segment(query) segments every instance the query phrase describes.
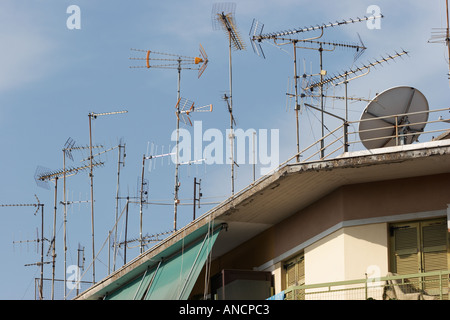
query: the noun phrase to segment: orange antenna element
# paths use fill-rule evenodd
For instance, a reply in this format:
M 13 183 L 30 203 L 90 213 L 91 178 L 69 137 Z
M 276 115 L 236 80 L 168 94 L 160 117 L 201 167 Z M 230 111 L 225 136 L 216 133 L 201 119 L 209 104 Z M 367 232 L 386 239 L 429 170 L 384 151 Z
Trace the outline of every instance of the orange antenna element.
M 206 105 L 199 107 L 195 107 L 195 103 L 191 101 L 184 98 L 180 98 L 177 103 L 175 108 L 177 109 L 176 114 L 178 120 L 182 120 L 185 125 L 193 126 L 191 121 L 190 118 L 191 113 L 196 112 L 212 112 L 212 104 Z
M 148 49 L 146 58 L 147 68 L 150 68 L 150 64 L 149 59 L 150 61 L 150 55 L 151 51 L 149 50 Z

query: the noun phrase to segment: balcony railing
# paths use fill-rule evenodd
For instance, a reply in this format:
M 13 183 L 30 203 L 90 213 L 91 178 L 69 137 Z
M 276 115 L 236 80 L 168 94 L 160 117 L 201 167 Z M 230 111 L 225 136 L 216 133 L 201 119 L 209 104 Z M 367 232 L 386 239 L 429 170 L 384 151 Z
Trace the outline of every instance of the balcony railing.
M 354 280 L 298 286 L 293 286 L 284 291 L 286 300 L 366 300 L 370 299 L 381 300 L 448 300 L 450 270 L 443 270 L 424 273 L 401 275 L 397 275 L 391 274 L 385 277 L 375 278 L 369 278 Z

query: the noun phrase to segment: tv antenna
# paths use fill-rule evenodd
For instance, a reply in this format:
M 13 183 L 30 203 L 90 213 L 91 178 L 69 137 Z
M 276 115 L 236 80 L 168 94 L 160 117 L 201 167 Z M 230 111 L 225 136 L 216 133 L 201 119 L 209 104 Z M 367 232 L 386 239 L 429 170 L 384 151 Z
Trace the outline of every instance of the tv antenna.
M 175 166 L 175 181 L 174 204 L 174 220 L 176 222 L 177 210 L 177 204 L 179 184 L 178 179 L 178 161 L 179 153 L 178 155 L 179 127 L 180 123 L 179 118 L 180 113 L 179 104 L 181 97 L 181 70 L 198 70 L 198 78 L 200 78 L 206 68 L 209 61 L 206 52 L 200 43 L 200 54 L 203 58 L 197 57 L 191 57 L 174 54 L 158 52 L 154 52 L 149 50 L 132 49 L 130 50 L 141 52 L 146 52 L 146 58 L 129 58 L 132 60 L 146 60 L 146 68 L 176 69 L 178 71 L 177 92 L 177 136 L 177 154 L 176 156 L 177 160 Z M 157 58 L 153 58 L 152 53 L 157 55 Z M 176 223 L 174 222 L 174 231 L 176 231 Z M 194 67 L 194 65 L 198 65 L 201 64 L 200 67 Z M 157 64 L 152 64 L 155 60 Z M 138 68 L 143 68 L 143 66 L 138 66 Z M 163 58 L 159 56 L 165 56 Z
M 192 57 L 175 54 L 152 51 L 148 50 L 136 49 L 132 48 L 131 51 L 142 52 L 146 54 L 146 56 L 137 58 L 135 57 L 130 58 L 130 60 L 145 61 L 145 66 L 132 66 L 129 68 L 144 68 L 151 69 L 149 68 L 172 69 L 180 70 L 183 69 L 194 70 L 198 70 L 198 78 L 200 78 L 206 68 L 209 61 L 208 57 L 204 48 L 203 48 L 201 44 L 199 46 L 199 50 L 201 57 Z
M 144 251 L 144 242 L 142 234 L 143 222 L 143 204 L 148 200 L 144 200 L 144 195 L 147 199 L 148 197 L 148 182 L 149 181 L 144 178 L 145 170 L 144 171 L 145 165 L 145 161 L 148 160 L 170 156 L 177 154 L 178 153 L 165 153 L 167 154 L 153 155 L 146 156 L 145 154 L 143 155 L 142 164 L 141 181 L 139 201 L 140 207 L 140 229 L 139 233 L 140 245 L 140 253 L 141 255 Z
M 179 178 L 179 138 L 180 140 L 179 133 L 180 119 L 186 124 L 192 126 L 192 123 L 190 119 L 190 114 L 194 112 L 212 112 L 213 104 L 203 106 L 196 108 L 195 103 L 190 100 L 180 97 L 177 102 L 176 107 L 177 126 L 176 149 L 175 177 L 174 198 L 174 231 L 178 230 L 177 229 L 177 209 L 179 202 L 178 194 L 180 185 Z
M 64 213 L 63 214 L 63 225 L 64 240 L 63 238 L 64 246 L 64 290 L 64 295 L 66 298 L 67 290 L 66 280 L 67 260 L 67 204 L 69 204 L 66 199 L 66 173 L 67 175 L 66 166 L 66 157 L 72 161 L 74 161 L 72 151 L 89 150 L 90 146 L 77 146 L 74 140 L 70 136 L 66 141 L 62 150 L 63 154 L 63 201 L 62 201 Z M 92 147 L 95 148 L 104 148 L 100 144 Z
M 177 120 L 179 121 L 181 117 L 181 119 L 185 125 L 193 126 L 192 125 L 192 123 L 190 119 L 190 114 L 194 112 L 212 112 L 213 108 L 213 104 L 206 105 L 199 107 L 195 107 L 195 103 L 191 101 L 184 98 L 180 98 L 177 103 L 175 109 L 176 107 L 176 112 Z
M 315 26 L 305 27 L 289 30 L 264 34 L 262 33 L 264 25 L 254 19 L 250 31 L 251 42 L 255 53 L 265 58 L 265 56 L 261 46 L 261 42 L 271 40 L 278 46 L 289 44 L 293 44 L 294 75 L 295 97 L 296 131 L 297 155 L 295 160 L 299 161 L 300 153 L 299 118 L 300 104 L 298 98 L 299 98 L 297 66 L 297 48 L 317 50 L 320 55 L 320 74 L 321 82 L 326 74 L 326 72 L 323 68 L 323 51 L 333 51 L 336 49 L 355 49 L 354 62 L 363 54 L 363 52 L 367 49 L 359 36 L 360 44 L 352 44 L 340 42 L 318 41 L 324 34 L 324 29 L 339 26 L 366 21 L 381 18 L 384 16 L 375 16 L 360 18 L 338 21 L 333 23 L 323 24 Z M 306 39 L 291 38 L 292 36 L 316 30 L 320 30 L 320 35 Z M 321 90 L 320 94 L 321 106 L 321 111 L 324 110 L 323 91 L 323 86 L 320 86 Z M 322 136 L 324 136 L 324 112 L 322 111 Z M 305 78 L 306 74 L 302 76 Z M 321 143 L 324 143 L 322 139 Z M 323 150 L 323 145 L 321 149 Z
M 85 166 L 68 168 L 68 169 L 50 171 L 37 173 L 35 176 L 36 181 L 43 182 L 53 181 L 55 185 L 54 200 L 54 209 L 53 230 L 53 234 L 51 242 L 52 250 L 52 261 L 53 265 L 52 270 L 52 301 L 54 297 L 55 265 L 56 267 L 56 227 L 57 205 L 57 195 L 58 179 L 63 176 L 64 177 L 71 176 L 76 174 L 81 171 L 87 170 L 90 167 L 86 165 Z M 94 166 L 100 166 L 105 163 L 99 162 L 92 164 L 91 168 Z
M 385 57 L 382 56 L 381 59 L 377 59 L 373 61 L 358 67 L 352 68 L 348 70 L 343 72 L 321 80 L 313 82 L 304 89 L 306 91 L 310 91 L 312 92 L 315 88 L 325 86 L 323 85 L 330 84 L 336 86 L 344 84 L 346 93 L 345 95 L 346 105 L 346 120 L 348 120 L 348 101 L 347 87 L 349 82 L 364 76 L 370 73 L 371 69 L 389 62 L 390 61 L 408 54 L 408 52 L 403 49 L 400 53 L 396 52 L 395 54 L 389 55 Z
M 450 1 L 446 0 L 446 23 L 447 27 L 445 28 L 433 28 L 432 35 L 428 43 L 443 43 L 447 46 L 448 52 L 448 56 L 449 72 L 450 70 L 450 31 L 449 6 L 449 2 Z M 450 71 L 447 75 L 450 80 Z
M 245 50 L 245 45 L 237 29 L 235 21 L 235 11 L 236 3 L 215 3 L 213 6 L 212 13 L 213 29 L 218 30 L 222 29 L 226 32 L 229 42 L 229 84 L 230 92 L 227 101 L 230 114 L 230 142 L 231 164 L 231 194 L 234 195 L 234 168 L 235 164 L 234 157 L 234 137 L 233 124 L 234 124 L 233 111 L 232 76 L 232 49 L 237 50 Z
M 41 261 L 33 264 L 27 264 L 24 266 L 34 266 L 32 265 L 40 266 L 40 274 L 39 295 L 39 299 L 42 300 L 44 299 L 43 294 L 43 278 L 44 272 L 43 268 L 44 264 L 48 264 L 51 262 L 44 262 L 44 241 L 49 240 L 44 237 L 44 204 L 41 204 L 38 197 L 35 194 L 36 202 L 38 203 L 28 204 L 0 204 L 0 207 L 28 207 L 32 206 L 36 208 L 34 215 L 36 215 L 41 209 L 41 239 L 36 239 L 36 242 L 41 244 Z
M 428 114 L 429 106 L 426 97 L 417 89 L 412 87 L 402 86 L 392 88 L 385 91 L 376 96 L 374 100 L 369 103 L 363 112 L 359 124 L 359 132 L 360 140 L 367 149 L 371 149 L 392 146 L 410 144 L 416 141 L 423 131 L 428 119 Z
M 89 165 L 90 171 L 89 177 L 90 175 L 91 207 L 91 222 L 92 244 L 92 273 L 93 271 L 92 283 L 95 284 L 95 252 L 94 219 L 94 201 L 93 178 L 93 166 L 94 166 L 92 150 L 93 149 L 92 138 L 92 119 L 97 119 L 97 117 L 113 115 L 122 114 L 129 112 L 123 109 L 122 111 L 118 111 L 101 113 L 97 113 L 91 112 L 88 114 L 89 122 L 89 147 L 90 155 L 89 159 L 90 163 Z

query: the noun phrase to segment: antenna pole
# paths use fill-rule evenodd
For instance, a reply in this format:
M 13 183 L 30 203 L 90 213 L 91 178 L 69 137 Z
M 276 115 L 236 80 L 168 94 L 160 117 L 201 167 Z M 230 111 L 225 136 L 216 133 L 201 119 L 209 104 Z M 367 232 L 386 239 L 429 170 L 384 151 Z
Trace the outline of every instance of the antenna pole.
M 193 204 L 193 221 L 195 220 L 196 214 L 196 200 L 197 200 L 196 196 L 196 192 L 197 186 L 196 177 L 194 177 L 194 194 L 193 201 L 194 199 Z
M 448 48 L 449 60 L 449 67 L 450 65 L 450 30 L 449 13 L 449 5 L 448 0 L 446 0 L 446 8 L 447 24 L 446 37 L 445 41 Z M 450 78 L 450 72 L 449 74 L 449 80 Z
M 92 283 L 95 284 L 95 247 L 94 224 L 94 207 L 93 184 L 93 168 L 92 163 L 93 165 L 92 143 L 92 126 L 91 124 L 93 113 L 89 113 L 89 139 L 90 143 L 89 147 L 90 153 L 90 175 L 89 173 L 90 179 L 90 184 L 91 206 L 91 223 L 92 245 Z
M 324 155 L 324 140 L 323 138 L 325 134 L 324 133 L 324 102 L 323 83 L 320 87 L 320 93 L 321 111 L 322 109 L 321 116 L 321 138 L 322 136 L 321 143 L 321 159 L 323 159 Z M 323 67 L 323 49 L 321 44 L 319 49 L 320 61 L 320 74 L 321 84 L 323 81 L 323 71 L 322 73 Z
M 40 284 L 39 288 L 40 292 L 40 300 L 43 300 L 43 273 L 44 260 L 43 256 L 44 246 L 44 204 L 39 205 L 41 206 L 41 257 L 40 268 Z
M 231 33 L 232 31 L 230 27 L 228 27 L 229 39 L 229 78 L 230 94 L 229 98 L 230 104 L 230 137 L 229 135 L 230 140 L 231 172 L 231 195 L 234 195 L 234 139 L 233 120 L 233 116 L 232 111 L 233 113 L 232 90 L 232 46 Z
M 51 300 L 54 300 L 54 294 L 55 274 L 55 268 L 56 262 L 55 264 L 56 254 L 55 246 L 56 242 L 56 226 L 57 206 L 57 191 L 58 177 L 56 177 L 55 180 L 55 191 L 54 210 L 53 229 L 52 250 L 52 285 L 51 296 Z
M 120 149 L 124 148 L 125 149 L 125 145 L 119 144 L 118 153 L 118 169 L 117 178 L 116 199 L 116 206 L 115 219 L 116 223 L 115 228 L 114 245 L 113 264 L 113 271 L 115 271 L 116 264 L 117 248 L 116 246 L 118 234 L 117 233 L 117 228 L 118 212 L 119 198 L 119 194 L 120 186 L 119 188 L 120 176 L 120 168 L 121 164 L 124 165 L 124 161 L 121 162 L 122 156 L 122 150 Z M 125 150 L 124 151 L 123 157 L 125 157 Z
M 127 196 L 126 211 L 125 229 L 125 234 L 124 251 L 124 266 L 126 263 L 127 245 L 127 236 L 128 222 L 128 218 L 129 200 L 129 196 Z
M 63 215 L 64 233 L 63 238 L 63 242 L 64 250 L 63 248 L 64 254 L 64 298 L 66 297 L 67 291 L 66 274 L 67 270 L 66 261 L 66 253 L 67 249 L 66 242 L 66 228 L 67 218 L 66 197 L 66 182 L 65 153 L 66 153 L 64 149 L 63 150 L 63 173 L 64 171 L 63 178 L 63 209 L 64 211 Z
M 140 244 L 140 255 L 141 253 L 142 255 L 144 246 L 143 245 L 142 231 L 143 221 L 143 195 L 144 177 L 145 157 L 145 153 L 143 156 L 142 165 L 141 182 L 140 201 L 140 234 L 139 238 Z
M 299 133 L 299 113 L 298 92 L 298 84 L 297 63 L 297 54 L 296 41 L 293 41 L 294 67 L 294 73 L 295 99 L 295 103 L 296 123 L 296 132 L 297 146 L 297 150 L 296 161 L 299 162 L 300 158 L 300 154 Z
M 176 136 L 177 134 L 176 143 L 176 154 L 175 175 L 174 198 L 174 220 L 173 231 L 175 232 L 177 229 L 177 210 L 179 199 L 178 201 L 179 181 L 179 175 L 178 171 L 179 165 L 179 129 L 180 123 L 179 119 L 180 115 L 180 107 L 178 102 L 177 105 L 177 124 L 176 131 L 177 129 Z M 177 93 L 177 102 L 180 101 L 181 95 L 180 89 L 181 85 L 181 58 L 179 58 L 178 63 L 178 70 Z

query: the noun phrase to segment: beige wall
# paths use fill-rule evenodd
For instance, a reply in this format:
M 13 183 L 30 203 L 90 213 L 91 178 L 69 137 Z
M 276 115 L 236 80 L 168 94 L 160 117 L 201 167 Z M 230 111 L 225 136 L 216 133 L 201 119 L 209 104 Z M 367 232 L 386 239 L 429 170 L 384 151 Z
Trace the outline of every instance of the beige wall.
M 446 210 L 450 199 L 450 174 L 437 175 L 343 186 L 339 188 L 283 221 L 267 230 L 217 259 L 213 261 L 211 268 L 211 276 L 223 269 L 245 269 L 252 270 L 256 268 L 273 271 L 276 279 L 283 280 L 284 274 L 280 258 L 284 260 L 296 254 L 299 246 L 305 243 L 306 284 L 365 278 L 365 272 L 372 273 L 375 267 L 379 266 L 379 271 L 383 277 L 388 271 L 387 223 L 381 223 L 364 225 L 364 221 L 379 217 L 380 223 L 384 219 L 394 215 L 399 216 L 419 212 Z M 345 221 L 354 221 L 361 220 L 360 226 L 343 228 L 325 236 L 325 238 L 314 240 L 318 235 L 327 231 Z M 276 284 L 277 292 L 284 289 L 283 284 Z

